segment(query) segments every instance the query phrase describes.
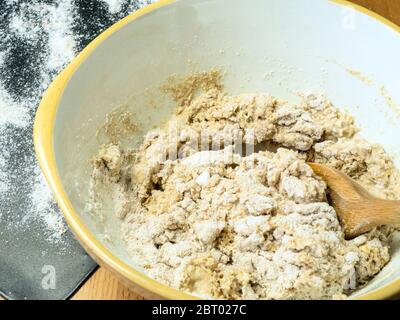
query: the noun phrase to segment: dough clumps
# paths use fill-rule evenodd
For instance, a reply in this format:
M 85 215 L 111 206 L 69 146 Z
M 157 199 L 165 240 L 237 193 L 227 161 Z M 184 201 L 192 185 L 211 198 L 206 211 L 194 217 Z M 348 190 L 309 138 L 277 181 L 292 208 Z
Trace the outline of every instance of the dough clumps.
M 389 250 L 393 228 L 383 227 L 349 241 L 344 240 L 343 229 L 334 210 L 327 202 L 327 189 L 325 183 L 313 173 L 306 161 L 326 163 L 341 170 L 358 181 L 373 193 L 388 199 L 395 199 L 400 189 L 398 172 L 383 149 L 359 138 L 353 117 L 342 113 L 323 97 L 311 94 L 303 95 L 301 103 L 292 105 L 262 93 L 229 96 L 218 86 L 206 86 L 206 92 L 196 96 L 174 92 L 179 101 L 176 115 L 165 127 L 148 132 L 140 148 L 129 150 L 114 144 L 102 146 L 94 162 L 92 193 L 94 201 L 101 202 L 101 196 L 95 193 L 99 185 L 108 190 L 115 204 L 115 212 L 122 220 L 122 236 L 132 260 L 150 276 L 172 287 L 202 296 L 223 299 L 323 299 L 342 298 L 366 283 L 382 269 L 390 259 Z

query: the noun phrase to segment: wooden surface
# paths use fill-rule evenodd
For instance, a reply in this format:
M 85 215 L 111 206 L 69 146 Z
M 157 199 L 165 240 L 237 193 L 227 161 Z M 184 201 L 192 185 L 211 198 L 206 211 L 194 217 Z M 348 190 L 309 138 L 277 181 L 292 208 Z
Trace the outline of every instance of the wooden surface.
M 93 275 L 78 291 L 72 298 L 74 300 L 132 300 L 143 299 L 142 297 L 132 292 L 119 283 L 110 273 L 103 268 L 99 268 Z M 352 0 L 352 2 L 359 4 L 380 14 L 400 25 L 400 0 Z
M 400 0 L 350 0 L 350 1 L 361 5 L 371 10 L 376 12 L 394 22 L 399 25 L 400 25 Z
M 72 300 L 138 300 L 143 298 L 121 285 L 118 281 L 113 275 L 103 268 L 99 268 L 87 282 L 78 291 L 72 298 Z

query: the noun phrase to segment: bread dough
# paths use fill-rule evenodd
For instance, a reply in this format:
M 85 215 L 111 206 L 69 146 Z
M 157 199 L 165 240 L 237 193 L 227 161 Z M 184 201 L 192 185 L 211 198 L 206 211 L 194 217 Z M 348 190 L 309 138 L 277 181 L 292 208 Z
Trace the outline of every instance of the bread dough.
M 169 286 L 202 296 L 223 299 L 323 299 L 342 298 L 366 283 L 380 271 L 390 259 L 389 250 L 393 228 L 383 227 L 349 241 L 344 240 L 343 229 L 334 210 L 327 202 L 325 183 L 315 175 L 306 162 L 313 161 L 334 166 L 354 178 L 376 195 L 394 200 L 399 191 L 399 173 L 383 149 L 360 138 L 352 117 L 341 112 L 322 96 L 311 94 L 303 95 L 301 103 L 292 105 L 262 93 L 229 96 L 218 86 L 207 85 L 205 92 L 199 95 L 174 93 L 179 98 L 177 112 L 167 125 L 148 133 L 138 149 L 127 149 L 115 144 L 102 145 L 94 162 L 91 189 L 91 207 L 100 215 L 105 196 L 98 190 L 105 190 L 114 203 L 115 214 L 122 219 L 122 232 L 126 247 L 134 263 L 155 279 Z

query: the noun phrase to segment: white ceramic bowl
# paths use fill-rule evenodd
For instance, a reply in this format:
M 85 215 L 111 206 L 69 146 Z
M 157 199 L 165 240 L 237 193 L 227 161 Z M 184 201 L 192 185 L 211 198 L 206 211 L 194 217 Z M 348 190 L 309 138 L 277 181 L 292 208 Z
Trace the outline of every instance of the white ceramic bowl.
M 103 226 L 94 217 L 84 214 L 90 170 L 88 161 L 96 152 L 98 145 L 95 135 L 106 114 L 119 104 L 127 103 L 135 113 L 143 131 L 171 116 L 172 104 L 157 90 L 170 74 L 187 74 L 194 70 L 207 70 L 217 66 L 227 71 L 226 82 L 227 90 L 232 93 L 263 91 L 294 101 L 298 91 L 324 92 L 338 106 L 345 107 L 352 113 L 363 128 L 364 137 L 385 146 L 400 166 L 400 142 L 399 112 L 394 101 L 400 102 L 400 29 L 382 18 L 366 10 L 343 1 L 253 0 L 184 0 L 175 2 L 168 0 L 159 2 L 129 16 L 105 32 L 78 56 L 53 83 L 44 98 L 37 115 L 35 127 L 35 144 L 40 164 L 67 220 L 77 237 L 92 256 L 99 262 L 115 272 L 124 282 L 148 297 L 191 298 L 190 296 L 162 285 L 141 273 L 128 258 L 119 237 L 119 221 L 110 213 Z M 355 294 L 359 298 L 387 298 L 400 290 L 400 248 L 395 240 L 392 260 L 370 284 Z M 102 235 L 105 226 L 112 235 L 113 242 L 104 241 Z M 380 86 L 385 86 L 386 93 L 382 94 Z M 141 140 L 141 135 L 136 135 L 136 141 Z M 151 99 L 145 93 L 152 92 Z

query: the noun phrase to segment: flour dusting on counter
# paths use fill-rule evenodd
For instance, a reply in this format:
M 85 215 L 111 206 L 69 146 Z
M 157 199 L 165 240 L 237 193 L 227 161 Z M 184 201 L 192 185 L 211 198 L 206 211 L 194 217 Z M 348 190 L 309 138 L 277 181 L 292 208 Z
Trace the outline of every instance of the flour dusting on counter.
M 44 92 L 54 78 L 74 57 L 80 49 L 78 45 L 87 30 L 77 28 L 79 21 L 79 10 L 84 10 L 85 6 L 72 0 L 44 1 L 24 1 L 6 0 L 1 4 L 0 17 L 5 27 L 0 29 L 0 189 L 3 205 L 0 221 L 5 221 L 8 228 L 28 229 L 33 220 L 41 223 L 45 230 L 45 238 L 52 242 L 61 242 L 67 227 L 54 201 L 51 193 L 38 167 L 34 153 L 31 133 L 35 111 Z M 144 1 L 108 1 L 109 15 L 117 14 L 125 15 L 150 2 Z M 20 212 L 12 213 L 16 205 L 7 202 L 11 195 L 26 194 L 25 198 L 20 201 L 27 208 Z M 16 69 L 13 65 L 23 63 L 23 67 L 18 69 L 19 74 L 15 74 Z M 21 154 L 22 147 L 30 150 L 30 154 Z M 99 20 L 97 24 L 102 26 L 106 23 Z M 107 22 L 116 22 L 120 16 Z M 16 182 L 23 177 L 23 181 Z

